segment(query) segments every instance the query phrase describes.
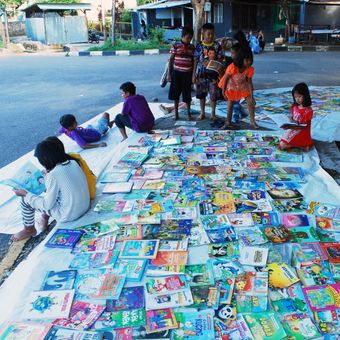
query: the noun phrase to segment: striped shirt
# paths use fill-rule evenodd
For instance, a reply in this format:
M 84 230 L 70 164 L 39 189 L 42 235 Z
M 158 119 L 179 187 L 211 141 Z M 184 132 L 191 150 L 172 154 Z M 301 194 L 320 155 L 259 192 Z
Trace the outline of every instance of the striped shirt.
M 181 42 L 173 44 L 169 54 L 174 54 L 174 62 L 173 69 L 182 72 L 191 72 L 193 68 L 193 57 L 195 48 L 194 45 L 190 44 L 186 44 L 181 41 Z

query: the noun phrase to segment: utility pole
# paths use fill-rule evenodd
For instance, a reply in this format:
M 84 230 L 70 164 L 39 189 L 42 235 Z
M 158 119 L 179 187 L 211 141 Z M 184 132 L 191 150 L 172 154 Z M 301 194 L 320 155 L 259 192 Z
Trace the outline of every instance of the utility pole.
M 111 12 L 112 16 L 112 22 L 111 39 L 111 43 L 113 47 L 115 44 L 115 14 L 116 0 L 112 0 L 112 8 Z
M 105 12 L 103 2 L 103 0 L 101 0 L 101 6 L 102 22 L 103 34 L 104 38 L 104 42 L 105 42 L 107 38 L 106 31 L 106 27 Z
M 9 46 L 10 42 L 9 33 L 8 24 L 8 20 L 7 16 L 6 7 L 4 9 L 5 28 L 5 32 L 6 40 L 5 45 L 8 46 Z

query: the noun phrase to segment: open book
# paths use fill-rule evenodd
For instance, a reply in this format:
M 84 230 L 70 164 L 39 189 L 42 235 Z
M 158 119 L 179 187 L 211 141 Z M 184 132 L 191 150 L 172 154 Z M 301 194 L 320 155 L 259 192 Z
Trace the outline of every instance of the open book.
M 274 114 L 269 117 L 280 127 L 285 126 L 283 125 L 299 126 L 304 127 L 308 125 L 306 124 L 299 124 L 295 122 L 290 121 L 290 117 L 284 114 Z
M 9 179 L 0 180 L 0 184 L 6 185 L 16 189 L 23 189 L 36 195 L 40 195 L 41 193 L 45 191 L 45 182 L 43 174 L 33 163 L 27 162 Z
M 210 60 L 207 66 L 207 70 L 214 71 L 218 73 L 220 75 L 218 76 L 222 76 L 224 72 L 225 68 L 222 63 L 219 62 L 214 60 Z

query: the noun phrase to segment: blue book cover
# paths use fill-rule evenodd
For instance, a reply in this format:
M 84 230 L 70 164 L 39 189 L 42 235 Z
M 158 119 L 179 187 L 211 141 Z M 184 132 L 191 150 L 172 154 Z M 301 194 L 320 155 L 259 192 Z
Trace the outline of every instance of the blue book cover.
M 62 271 L 51 271 L 47 272 L 43 281 L 41 288 L 41 290 L 68 290 L 73 288 L 74 282 L 77 274 L 77 270 L 64 270 Z
M 73 248 L 76 244 L 83 234 L 83 232 L 78 230 L 66 229 L 57 229 L 55 232 L 45 245 L 46 247 L 53 248 L 64 248 L 73 249 Z

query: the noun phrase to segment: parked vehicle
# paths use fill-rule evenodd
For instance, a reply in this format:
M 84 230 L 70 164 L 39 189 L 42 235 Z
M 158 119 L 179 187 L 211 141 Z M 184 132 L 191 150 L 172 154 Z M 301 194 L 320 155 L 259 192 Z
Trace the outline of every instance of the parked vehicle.
M 88 33 L 88 39 L 89 43 L 93 43 L 93 42 L 98 44 L 99 42 L 99 37 L 96 33 L 91 30 L 89 30 Z

